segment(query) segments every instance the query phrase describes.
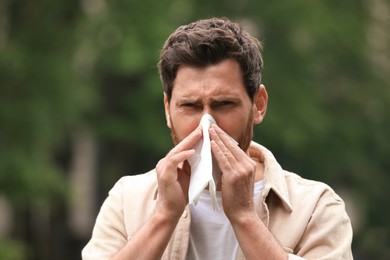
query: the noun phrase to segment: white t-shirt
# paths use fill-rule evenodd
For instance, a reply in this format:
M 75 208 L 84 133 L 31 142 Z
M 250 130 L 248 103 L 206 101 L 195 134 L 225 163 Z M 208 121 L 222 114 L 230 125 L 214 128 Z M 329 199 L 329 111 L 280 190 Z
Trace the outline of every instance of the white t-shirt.
M 199 199 L 196 205 L 190 205 L 191 219 L 189 246 L 187 254 L 187 260 L 206 260 L 210 259 L 215 260 L 223 260 L 236 259 L 239 247 L 237 240 L 231 225 L 222 208 L 222 200 L 220 191 L 217 192 L 218 209 L 214 210 L 210 194 L 208 190 L 204 190 L 201 194 Z M 260 193 L 263 188 L 263 181 L 255 182 L 254 191 L 254 197 L 256 198 Z

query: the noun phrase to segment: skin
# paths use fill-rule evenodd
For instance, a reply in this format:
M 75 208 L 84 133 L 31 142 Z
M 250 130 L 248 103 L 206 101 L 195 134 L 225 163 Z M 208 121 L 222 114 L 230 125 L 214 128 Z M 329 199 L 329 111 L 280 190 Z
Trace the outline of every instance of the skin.
M 209 130 L 213 153 L 222 171 L 222 176 L 220 186 L 222 193 L 222 202 L 224 211 L 230 222 L 246 259 L 288 259 L 286 254 L 256 214 L 253 199 L 253 187 L 255 181 L 262 179 L 264 168 L 261 162 L 252 159 L 247 152 L 252 135 L 253 125 L 261 123 L 266 113 L 268 97 L 265 87 L 261 85 L 255 95 L 253 102 L 249 98 L 243 83 L 240 67 L 236 61 L 228 59 L 216 64 L 201 68 L 183 65 L 179 68 L 174 84 L 171 101 L 164 94 L 164 102 L 167 125 L 171 130 L 175 146 L 156 166 L 158 183 L 159 197 L 155 213 L 148 221 L 115 257 L 115 259 L 160 259 L 182 213 L 188 203 L 188 192 L 191 170 L 186 160 L 195 154 L 193 147 L 202 136 L 201 130 L 198 126 L 201 118 L 205 113 L 212 115 L 217 123 L 212 125 Z M 239 142 L 239 147 L 230 139 L 229 135 Z M 256 246 L 252 245 L 256 240 Z

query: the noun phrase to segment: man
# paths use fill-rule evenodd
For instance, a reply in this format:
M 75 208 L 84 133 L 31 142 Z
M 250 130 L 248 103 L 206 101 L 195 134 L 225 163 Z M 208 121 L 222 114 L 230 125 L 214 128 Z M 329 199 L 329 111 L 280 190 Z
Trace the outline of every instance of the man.
M 325 184 L 304 179 L 295 174 L 283 170 L 271 153 L 264 147 L 252 141 L 253 126 L 262 122 L 266 113 L 268 97 L 265 86 L 261 84 L 262 50 L 260 43 L 237 24 L 225 19 L 211 18 L 179 27 L 168 39 L 160 53 L 159 70 L 164 91 L 164 102 L 167 124 L 171 131 L 175 147 L 159 162 L 154 170 L 142 175 L 123 177 L 111 190 L 99 213 L 91 239 L 82 252 L 83 259 L 352 259 L 351 249 L 352 229 L 342 200 Z M 188 205 L 188 190 L 190 185 L 191 167 L 187 161 L 195 155 L 194 147 L 203 137 L 199 121 L 207 113 L 216 120 L 208 130 L 212 153 L 222 173 L 216 190 L 221 209 L 211 209 L 210 194 L 207 189 L 202 193 L 197 205 Z

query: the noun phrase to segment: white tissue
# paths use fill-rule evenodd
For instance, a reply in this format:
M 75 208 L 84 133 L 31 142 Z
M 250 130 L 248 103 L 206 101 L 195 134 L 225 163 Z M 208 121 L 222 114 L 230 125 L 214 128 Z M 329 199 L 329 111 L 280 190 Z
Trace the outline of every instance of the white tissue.
M 208 131 L 212 123 L 216 123 L 213 117 L 209 114 L 205 114 L 201 119 L 200 124 L 202 128 L 203 134 L 203 139 L 198 142 L 194 147 L 196 153 L 188 161 L 191 167 L 191 176 L 189 188 L 189 203 L 196 205 L 202 191 L 208 186 L 209 191 L 211 196 L 214 209 L 218 208 L 217 200 L 216 195 L 216 185 L 219 181 L 221 176 L 221 171 L 217 163 L 212 154 L 209 133 Z

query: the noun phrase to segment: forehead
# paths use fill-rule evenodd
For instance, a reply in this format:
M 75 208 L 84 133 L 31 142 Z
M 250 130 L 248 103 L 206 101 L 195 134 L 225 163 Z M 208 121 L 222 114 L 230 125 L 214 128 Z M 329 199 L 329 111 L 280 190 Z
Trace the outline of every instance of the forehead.
M 181 65 L 178 70 L 176 77 L 173 83 L 173 94 L 176 92 L 180 92 L 180 94 L 207 94 L 214 95 L 229 94 L 246 93 L 246 89 L 243 82 L 243 78 L 241 68 L 236 60 L 228 59 L 215 64 L 210 65 L 203 67 L 199 67 L 188 65 Z

